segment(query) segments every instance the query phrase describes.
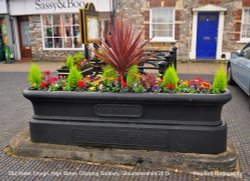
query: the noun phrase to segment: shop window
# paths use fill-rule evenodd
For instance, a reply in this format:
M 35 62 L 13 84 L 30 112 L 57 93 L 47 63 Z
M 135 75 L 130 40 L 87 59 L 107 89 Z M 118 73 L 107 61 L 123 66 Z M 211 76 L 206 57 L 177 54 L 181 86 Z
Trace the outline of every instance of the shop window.
M 53 15 L 43 15 L 41 16 L 42 20 L 43 36 L 44 48 L 47 49 L 71 49 L 82 48 L 82 45 L 80 39 L 80 34 L 79 19 L 78 14 L 57 14 Z
M 175 19 L 175 9 L 173 8 L 154 8 L 150 9 L 150 38 L 153 38 L 152 41 L 168 41 L 174 41 L 175 37 L 174 39 Z
M 241 34 L 241 40 L 244 41 L 250 41 L 250 8 L 244 8 L 242 11 L 242 19 Z

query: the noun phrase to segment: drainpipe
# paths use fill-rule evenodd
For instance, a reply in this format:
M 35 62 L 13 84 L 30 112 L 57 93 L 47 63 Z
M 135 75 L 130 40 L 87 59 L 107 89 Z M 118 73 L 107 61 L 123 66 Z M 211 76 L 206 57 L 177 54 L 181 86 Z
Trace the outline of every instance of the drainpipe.
M 116 0 L 110 0 L 112 5 L 112 9 L 110 17 L 111 19 L 111 24 L 114 25 L 114 21 L 116 14 Z
M 15 60 L 15 53 L 14 46 L 15 42 L 13 34 L 13 28 L 15 27 L 11 26 L 14 24 L 11 25 L 12 22 L 13 24 L 13 19 L 10 14 L 10 7 L 9 0 L 6 0 L 7 10 L 7 14 L 5 16 L 6 23 L 6 27 L 8 31 L 7 30 L 8 41 L 9 53 L 9 57 Z

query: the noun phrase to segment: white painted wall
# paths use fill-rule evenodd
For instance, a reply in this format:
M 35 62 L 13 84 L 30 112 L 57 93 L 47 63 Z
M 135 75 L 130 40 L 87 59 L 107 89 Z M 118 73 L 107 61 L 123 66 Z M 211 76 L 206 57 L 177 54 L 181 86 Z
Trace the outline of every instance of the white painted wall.
M 82 8 L 83 8 L 85 3 L 89 2 L 93 2 L 97 10 L 97 11 L 104 12 L 108 12 L 112 11 L 111 0 L 9 0 L 9 4 L 10 14 L 14 16 L 17 15 L 23 15 L 42 14 L 46 14 L 67 13 L 77 13 L 81 7 Z
M 7 8 L 6 0 L 0 0 L 0 14 L 7 14 L 8 11 Z

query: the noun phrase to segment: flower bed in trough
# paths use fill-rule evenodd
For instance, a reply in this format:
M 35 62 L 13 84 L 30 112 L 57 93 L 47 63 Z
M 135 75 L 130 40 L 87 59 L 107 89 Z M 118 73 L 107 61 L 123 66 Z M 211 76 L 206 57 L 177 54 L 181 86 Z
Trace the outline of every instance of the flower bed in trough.
M 147 74 L 143 75 L 139 74 L 137 64 L 148 58 L 144 53 L 148 42 L 141 42 L 142 31 L 134 38 L 131 24 L 125 27 L 121 18 L 115 24 L 110 36 L 108 35 L 95 53 L 96 57 L 107 64 L 102 74 L 94 77 L 88 76 L 82 77 L 81 72 L 74 66 L 70 67 L 70 72 L 67 78 L 52 76 L 47 72 L 44 76 L 34 64 L 29 75 L 30 87 L 23 92 L 24 96 L 31 101 L 35 113 L 30 122 L 30 135 L 33 142 L 86 146 L 157 150 L 172 152 L 218 154 L 226 151 L 227 141 L 227 125 L 221 118 L 222 106 L 231 100 L 231 94 L 226 88 L 226 73 L 222 67 L 218 70 L 212 83 L 196 78 L 185 81 L 180 81 L 174 67 L 169 67 L 163 75 Z

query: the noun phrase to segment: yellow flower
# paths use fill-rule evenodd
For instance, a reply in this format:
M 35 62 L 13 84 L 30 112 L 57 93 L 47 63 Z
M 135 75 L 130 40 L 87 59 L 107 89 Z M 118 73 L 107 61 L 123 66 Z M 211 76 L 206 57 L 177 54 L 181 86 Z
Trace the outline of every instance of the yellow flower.
M 162 79 L 158 77 L 158 78 L 155 79 L 159 82 L 163 81 L 162 80 Z
M 32 87 L 36 87 L 36 85 L 38 84 L 34 83 L 33 82 Z
M 96 87 L 89 87 L 89 91 L 95 91 L 96 89 Z
M 91 84 L 94 86 L 97 86 L 101 83 L 99 81 L 95 81 Z
M 110 79 L 108 80 L 112 80 L 111 81 L 116 79 L 112 76 L 108 78 Z
M 187 87 L 189 86 L 189 82 L 187 81 L 183 81 L 182 84 Z

